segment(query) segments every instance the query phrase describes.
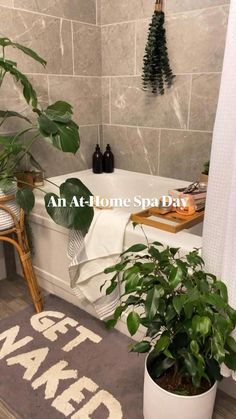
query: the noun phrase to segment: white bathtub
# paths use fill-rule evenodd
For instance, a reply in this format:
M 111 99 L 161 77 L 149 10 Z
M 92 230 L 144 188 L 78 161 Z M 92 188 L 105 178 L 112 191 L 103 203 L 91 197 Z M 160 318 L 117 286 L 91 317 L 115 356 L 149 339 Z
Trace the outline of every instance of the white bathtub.
M 68 231 L 54 223 L 47 215 L 43 203 L 43 194 L 37 191 L 36 205 L 31 217 L 35 247 L 34 265 L 39 282 L 42 287 L 48 291 L 61 297 L 79 306 L 78 301 L 71 291 L 68 270 L 69 261 L 67 254 Z M 135 196 L 140 195 L 145 198 L 158 198 L 163 194 L 167 194 L 169 190 L 178 187 L 188 185 L 188 182 L 120 170 L 116 170 L 114 174 L 107 174 L 95 175 L 89 170 L 74 173 L 49 179 L 59 185 L 67 178 L 73 177 L 77 177 L 83 181 L 93 194 L 105 197 L 133 198 Z M 176 234 L 166 232 L 150 227 L 145 227 L 145 231 L 150 241 L 158 240 L 164 244 L 183 248 L 183 252 L 201 247 L 202 241 L 200 234 L 194 234 L 196 228 L 185 230 Z M 125 234 L 124 246 L 127 247 L 138 242 L 145 242 L 145 239 L 140 229 L 134 229 L 131 222 L 127 227 Z M 93 308 L 88 306 L 81 307 L 95 316 Z M 52 185 L 47 185 L 44 189 L 52 192 L 54 190 Z M 123 210 L 133 212 L 133 208 Z M 118 327 L 123 329 L 122 324 Z M 135 212 L 138 211 L 136 207 Z

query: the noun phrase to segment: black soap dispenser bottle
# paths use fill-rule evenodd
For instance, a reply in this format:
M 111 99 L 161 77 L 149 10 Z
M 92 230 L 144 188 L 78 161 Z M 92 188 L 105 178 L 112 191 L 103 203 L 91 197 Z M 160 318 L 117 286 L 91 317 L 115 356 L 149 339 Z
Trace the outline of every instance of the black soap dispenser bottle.
M 111 148 L 109 144 L 107 144 L 106 150 L 103 156 L 103 171 L 106 173 L 110 173 L 114 172 L 114 156 L 111 150 Z
M 93 160 L 92 165 L 93 169 L 93 173 L 99 174 L 103 172 L 103 156 L 100 149 L 100 147 L 97 143 L 95 151 L 93 155 Z

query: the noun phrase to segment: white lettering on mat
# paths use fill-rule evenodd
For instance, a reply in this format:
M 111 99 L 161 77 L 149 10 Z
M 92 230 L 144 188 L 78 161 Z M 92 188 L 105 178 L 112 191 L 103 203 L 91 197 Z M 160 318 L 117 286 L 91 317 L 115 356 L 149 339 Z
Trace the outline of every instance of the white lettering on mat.
M 104 405 L 108 411 L 109 412 L 109 416 L 107 416 L 107 419 L 122 419 L 123 415 L 122 416 L 122 411 L 120 403 L 108 392 L 104 390 L 101 390 L 91 398 L 86 405 L 83 406 L 78 412 L 71 416 L 71 419 L 90 419 L 92 414 L 96 411 L 99 406 Z
M 61 349 L 64 350 L 62 351 L 69 352 L 86 340 L 88 339 L 94 343 L 98 343 L 97 344 L 102 340 L 102 338 L 93 332 L 83 326 L 79 326 L 76 330 L 80 332 L 80 333 L 76 338 L 71 341 Z
M 90 379 L 86 377 L 82 377 L 76 382 L 70 385 L 71 386 L 67 389 L 52 402 L 52 406 L 56 408 L 60 412 L 66 416 L 66 417 L 73 413 L 75 410 L 74 406 L 69 402 L 73 401 L 77 403 L 80 404 L 85 398 L 84 393 L 83 395 L 82 390 L 86 390 L 93 393 L 98 389 L 98 385 Z
M 66 316 L 65 315 L 64 313 L 52 311 L 43 311 L 43 312 L 33 315 L 30 320 L 32 328 L 36 331 L 41 332 L 45 331 L 47 329 L 55 324 L 56 323 L 52 320 L 48 318 L 50 317 L 57 318 L 57 319 L 61 319 Z
M 16 325 L 16 326 L 9 329 L 0 334 L 0 343 L 3 339 L 5 341 L 4 342 L 0 351 L 0 360 L 2 359 L 16 350 L 22 347 L 23 347 L 31 341 L 33 340 L 33 338 L 29 336 L 26 337 L 16 342 L 15 341 L 15 340 L 18 335 L 20 328 L 20 327 Z
M 23 379 L 30 381 L 37 372 L 39 368 L 43 362 L 46 358 L 49 351 L 49 348 L 40 348 L 42 349 L 37 349 L 27 353 L 24 353 L 8 359 L 7 363 L 9 366 L 17 364 L 19 364 L 25 368 L 25 372 L 23 376 Z
M 78 374 L 77 370 L 66 370 L 64 369 L 68 366 L 68 362 L 64 361 L 59 361 L 59 362 L 51 367 L 32 383 L 32 386 L 34 390 L 45 384 L 46 384 L 45 393 L 45 399 L 50 399 L 55 397 L 59 384 L 60 380 L 65 380 L 74 378 L 75 379 L 77 378 Z
M 78 322 L 68 317 L 66 317 L 43 332 L 44 337 L 51 341 L 56 341 L 58 338 L 58 336 L 56 332 L 58 332 L 62 334 L 66 334 L 68 332 L 68 328 L 66 326 L 76 327 L 78 324 Z
M 123 418 L 121 404 L 115 399 L 113 395 L 106 391 L 101 389 L 94 381 L 87 377 L 78 378 L 78 371 L 73 369 L 69 369 L 68 361 L 62 360 L 51 366 L 38 377 L 36 375 L 39 369 L 53 348 L 48 347 L 50 340 L 50 346 L 57 340 L 60 334 L 65 335 L 69 330 L 69 326 L 80 333 L 61 348 L 64 354 L 73 350 L 87 340 L 89 340 L 95 344 L 99 344 L 102 340 L 100 336 L 82 325 L 78 326 L 78 322 L 62 313 L 55 311 L 48 311 L 34 315 L 30 320 L 32 328 L 47 340 L 47 346 L 23 353 L 12 356 L 6 360 L 8 367 L 18 364 L 25 369 L 23 376 L 24 380 L 31 381 L 31 385 L 34 391 L 38 390 L 41 387 L 45 386 L 44 393 L 45 400 L 53 399 L 51 406 L 67 417 L 72 414 L 71 418 L 76 419 L 89 419 L 94 412 L 102 405 L 105 407 L 108 413 L 107 419 L 119 419 Z M 0 334 L 0 360 L 25 346 L 35 338 L 27 336 L 17 341 L 17 337 L 21 328 L 17 325 Z M 77 380 L 61 393 L 57 396 L 57 393 L 61 382 L 66 380 Z M 79 405 L 85 398 L 83 390 L 88 398 L 87 392 L 93 393 L 86 403 L 77 411 L 75 404 Z

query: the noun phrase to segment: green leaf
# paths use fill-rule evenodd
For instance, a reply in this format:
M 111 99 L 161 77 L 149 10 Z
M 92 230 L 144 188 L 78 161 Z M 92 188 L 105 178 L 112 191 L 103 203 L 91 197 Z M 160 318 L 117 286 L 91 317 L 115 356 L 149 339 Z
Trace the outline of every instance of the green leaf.
M 190 376 L 195 377 L 198 372 L 198 368 L 194 356 L 187 352 L 184 355 L 184 363 Z
M 135 253 L 140 252 L 148 248 L 147 247 L 147 246 L 143 244 L 138 244 L 134 245 L 129 248 L 124 252 L 123 252 L 121 256 L 122 256 L 127 253 Z
M 153 245 L 160 247 L 164 247 L 163 244 L 157 241 L 152 242 L 152 246 Z
M 190 343 L 190 349 L 191 351 L 194 355 L 199 354 L 199 346 L 196 340 L 192 340 Z
M 0 45 L 4 47 L 11 46 L 14 48 L 18 48 L 17 49 L 22 51 L 25 55 L 27 55 L 44 66 L 45 67 L 47 63 L 46 62 L 43 58 L 39 56 L 36 52 L 29 48 L 22 45 L 18 43 L 13 42 L 8 38 L 4 37 L 6 38 L 0 38 Z
M 73 113 L 72 111 L 72 107 L 69 103 L 62 101 L 58 101 L 53 104 L 47 107 L 45 111 L 44 111 L 48 118 L 52 120 L 53 121 L 66 123 L 70 121 Z
M 153 272 L 155 268 L 155 264 L 150 262 L 151 263 L 143 263 L 141 268 L 142 272 L 142 273 L 147 274 Z
M 57 114 L 52 108 L 53 106 L 52 104 L 50 109 L 45 111 L 38 117 L 38 121 L 39 129 L 44 138 L 49 138 L 54 146 L 60 150 L 64 152 L 70 152 L 75 154 L 78 149 L 80 144 L 80 140 L 78 126 L 75 122 L 71 120 L 71 113 L 67 110 L 65 114 L 59 114 L 62 112 L 61 107 L 65 106 L 65 109 L 70 109 L 70 105 L 65 102 L 56 102 L 59 103 Z
M 152 245 L 149 249 L 148 253 L 155 259 L 158 260 L 160 259 L 160 253 L 158 249 L 157 249 L 153 246 Z
M 225 351 L 223 346 L 222 343 L 219 342 L 217 338 L 213 337 L 211 345 L 212 349 L 212 354 L 215 360 L 221 363 L 224 361 L 225 357 Z
M 228 337 L 226 342 L 230 349 L 235 353 L 236 353 L 236 340 L 231 336 Z
M 123 275 L 122 282 L 125 282 L 125 293 L 128 293 L 136 291 L 136 287 L 137 287 L 140 281 L 140 278 L 139 273 L 140 269 L 139 266 L 135 265 L 126 270 Z
M 109 267 L 104 270 L 104 273 L 107 274 L 112 273 L 117 271 L 120 272 L 126 267 L 127 263 L 128 262 L 122 262 L 124 263 L 119 263 L 113 266 Z
M 117 323 L 117 320 L 113 318 L 114 319 L 108 319 L 110 320 L 106 321 L 106 328 L 110 330 L 111 329 L 115 327 Z
M 148 291 L 145 304 L 145 310 L 147 317 L 151 320 L 153 319 L 158 309 L 159 303 L 160 298 L 164 295 L 164 291 L 162 287 L 159 285 L 157 286 L 155 286 Z
M 155 373 L 155 378 L 159 378 L 163 373 L 172 367 L 175 363 L 176 362 L 175 359 L 169 358 L 165 358 L 162 362 L 158 363 L 156 367 L 153 370 L 154 375 Z
M 19 189 L 16 194 L 16 201 L 25 212 L 28 215 L 33 208 L 35 203 L 35 198 L 33 193 L 31 189 L 27 188 L 21 188 L 23 189 Z
M 133 352 L 142 353 L 146 353 L 150 351 L 151 347 L 151 346 L 150 342 L 146 341 L 142 341 L 142 342 L 135 344 L 130 347 L 130 351 Z
M 149 319 L 147 319 L 147 328 L 148 326 L 147 335 L 148 337 L 152 337 L 156 335 L 160 331 L 162 324 L 163 323 L 159 320 L 154 320 L 151 324 Z
M 232 354 L 226 354 L 225 357 L 224 362 L 225 364 L 230 370 L 235 371 L 236 371 L 236 358 L 234 353 Z
M 165 317 L 167 324 L 173 320 L 176 316 L 176 312 L 173 306 L 171 305 L 173 304 L 169 304 L 166 311 L 166 315 Z M 169 325 L 168 326 L 169 328 Z
M 118 284 L 116 283 L 118 282 L 112 281 L 110 285 L 106 290 L 106 295 L 108 295 L 112 294 L 112 293 L 116 288 Z
M 205 299 L 207 303 L 212 305 L 219 309 L 221 309 L 225 308 L 226 304 L 222 297 L 216 294 L 210 294 L 206 296 Z
M 174 289 L 181 283 L 183 276 L 182 270 L 178 267 L 173 267 L 171 270 L 169 280 L 170 285 L 172 289 Z
M 131 335 L 131 336 L 135 335 L 139 327 L 140 323 L 140 317 L 138 313 L 134 312 L 130 312 L 127 318 L 127 325 L 129 332 Z
M 33 108 L 37 108 L 37 96 L 35 91 L 32 85 L 27 77 L 17 69 L 15 65 L 12 61 L 1 58 L 0 59 L 0 68 L 2 68 L 5 72 L 9 72 L 15 79 L 16 81 L 21 83 L 23 87 L 23 94 L 28 104 L 31 104 Z
M 14 183 L 11 179 L 7 178 L 2 178 L 4 179 L 0 179 L 0 189 L 5 193 L 6 193 L 11 189 L 14 184 Z
M 186 296 L 184 295 L 178 295 L 174 296 L 173 300 L 173 304 L 174 308 L 179 315 L 183 307 L 186 300 Z
M 217 281 L 215 284 L 216 288 L 220 291 L 220 295 L 223 300 L 227 303 L 228 301 L 228 291 L 226 285 L 222 282 L 221 281 Z
M 216 381 L 220 381 L 222 378 L 220 371 L 220 367 L 218 363 L 215 359 L 211 358 L 212 359 L 206 359 L 207 370 L 207 374 L 212 378 L 212 380 Z
M 60 197 L 66 199 L 67 207 L 59 207 L 49 206 L 51 199 L 54 199 L 57 203 L 59 198 L 56 194 L 52 193 L 47 193 L 44 198 L 46 210 L 55 223 L 69 229 L 73 229 L 81 231 L 86 234 L 92 222 L 94 214 L 93 208 L 88 206 L 86 203 L 84 207 L 78 207 L 70 206 L 72 197 L 72 194 L 77 196 L 77 200 L 78 199 L 87 195 L 87 188 L 77 179 L 78 183 L 73 183 L 73 179 L 68 179 L 65 183 L 60 186 L 60 190 L 62 193 Z
M 168 335 L 163 334 L 157 342 L 155 346 L 155 351 L 156 353 L 160 353 L 166 350 L 168 347 L 170 343 L 170 339 Z
M 203 316 L 195 315 L 192 320 L 192 325 L 193 331 L 201 336 L 206 336 L 209 332 L 211 328 L 211 323 L 212 325 L 210 318 L 206 317 L 208 316 Z
M 124 306 L 118 306 L 115 311 L 113 316 L 114 318 L 114 319 L 118 320 L 119 318 L 123 312 L 125 308 Z
M 193 303 L 192 303 L 188 301 L 184 304 L 184 311 L 187 318 L 187 319 L 191 319 L 191 318 L 193 314 L 194 308 Z
M 56 124 L 52 121 L 44 114 L 43 114 L 39 116 L 38 120 L 40 131 L 44 134 L 46 133 L 48 136 L 56 134 L 58 132 L 58 128 Z

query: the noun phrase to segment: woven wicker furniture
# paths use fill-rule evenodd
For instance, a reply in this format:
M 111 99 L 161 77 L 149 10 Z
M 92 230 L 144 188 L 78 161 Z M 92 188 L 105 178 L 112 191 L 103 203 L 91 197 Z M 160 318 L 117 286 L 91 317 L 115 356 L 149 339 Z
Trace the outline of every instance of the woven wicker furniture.
M 43 307 L 41 294 L 38 285 L 37 280 L 32 263 L 30 251 L 26 232 L 25 227 L 25 215 L 23 210 L 21 208 L 19 217 L 16 216 L 12 209 L 7 206 L 7 203 L 15 199 L 15 195 L 6 195 L 0 197 L 0 210 L 2 210 L 12 217 L 12 226 L 6 229 L 1 229 L 5 227 L 0 225 L 0 241 L 4 241 L 12 244 L 15 248 L 19 256 L 22 267 L 23 273 L 26 281 L 28 285 L 31 296 L 36 312 L 38 313 L 42 311 Z

